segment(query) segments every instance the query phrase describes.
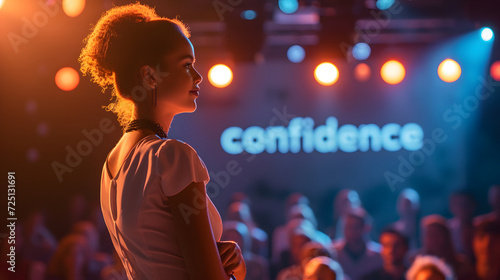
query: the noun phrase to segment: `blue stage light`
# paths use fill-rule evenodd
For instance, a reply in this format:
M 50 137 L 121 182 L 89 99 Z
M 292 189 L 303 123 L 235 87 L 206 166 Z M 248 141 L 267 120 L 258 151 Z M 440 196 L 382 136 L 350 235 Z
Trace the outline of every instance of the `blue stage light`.
M 359 60 L 363 60 L 368 59 L 371 53 L 371 49 L 368 44 L 364 43 L 358 43 L 353 47 L 352 52 L 352 54 L 355 59 Z
M 481 36 L 484 41 L 490 41 L 494 36 L 494 34 L 491 28 L 486 27 L 481 30 Z
M 390 8 L 394 5 L 395 1 L 396 0 L 377 0 L 376 5 L 378 9 L 382 10 L 386 10 Z
M 291 14 L 296 12 L 298 9 L 299 8 L 299 4 L 297 0 L 279 0 L 278 3 L 278 5 L 280 9 L 283 13 Z
M 290 61 L 295 63 L 299 63 L 303 61 L 305 57 L 305 51 L 301 46 L 297 45 L 294 45 L 290 47 L 287 52 L 287 56 Z
M 257 14 L 254 10 L 246 10 L 242 12 L 241 15 L 242 18 L 248 20 L 254 20 L 256 18 Z

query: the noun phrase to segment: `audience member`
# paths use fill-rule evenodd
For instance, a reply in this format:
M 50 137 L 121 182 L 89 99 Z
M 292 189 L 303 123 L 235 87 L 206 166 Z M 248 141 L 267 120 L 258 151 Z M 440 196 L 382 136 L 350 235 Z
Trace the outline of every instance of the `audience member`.
M 103 268 L 112 263 L 111 257 L 96 251 L 99 246 L 98 234 L 93 223 L 86 221 L 82 221 L 74 224 L 71 232 L 61 240 L 48 266 L 48 280 L 85 279 L 92 280 L 99 279 Z
M 408 238 L 409 242 L 409 249 L 415 249 L 419 247 L 418 240 L 420 202 L 420 198 L 417 192 L 411 188 L 407 188 L 402 190 L 398 197 L 397 202 L 396 209 L 399 216 L 399 220 L 392 224 L 391 226 L 397 230 L 402 233 Z
M 473 221 L 475 212 L 476 204 L 474 197 L 469 193 L 465 191 L 460 191 L 452 194 L 450 198 L 450 211 L 453 215 L 453 218 L 449 219 L 448 223 L 453 243 L 457 253 L 465 254 L 472 260 L 474 256 L 472 248 L 472 242 L 474 231 Z
M 304 273 L 305 267 L 308 261 L 316 257 L 321 256 L 331 257 L 332 255 L 329 250 L 320 243 L 315 241 L 310 241 L 300 246 L 300 252 L 299 263 L 296 263 L 282 270 L 278 275 L 276 279 L 281 280 L 285 280 L 302 279 Z M 297 235 L 300 235 L 300 229 L 297 233 Z M 299 241 L 297 244 L 298 245 L 302 244 Z
M 45 223 L 45 215 L 40 211 L 34 211 L 29 216 L 26 222 L 24 231 L 25 241 L 23 248 L 26 259 L 32 261 L 38 261 L 47 265 L 56 249 L 58 242 L 54 235 L 50 232 Z
M 406 275 L 406 280 L 454 280 L 454 275 L 452 269 L 442 260 L 434 256 L 427 255 L 429 256 L 417 256 L 411 267 L 409 269 Z
M 317 229 L 317 221 L 313 211 L 308 205 L 300 204 L 302 205 L 296 205 L 291 208 L 289 212 L 289 220 L 300 219 L 307 220 L 312 227 L 310 228 L 313 232 L 314 240 L 315 240 L 321 243 L 325 246 L 328 246 L 332 241 L 328 235 L 318 230 Z
M 445 218 L 439 215 L 430 215 L 422 218 L 423 246 L 420 250 L 419 254 L 424 255 L 432 255 L 443 259 L 446 263 L 450 265 L 454 272 L 458 280 L 470 280 L 477 279 L 474 268 L 470 259 L 462 254 L 457 254 L 453 245 L 450 232 Z
M 345 279 L 342 268 L 338 262 L 326 256 L 320 256 L 312 259 L 306 263 L 304 270 L 304 277 L 301 279 L 308 280 L 341 280 Z
M 255 254 L 257 254 L 267 258 L 268 256 L 268 236 L 266 232 L 258 227 L 255 223 L 252 216 L 249 205 L 243 202 L 234 202 L 229 205 L 228 210 L 226 217 L 226 221 L 236 221 L 244 223 L 248 227 L 252 240 L 251 251 Z
M 266 280 L 270 279 L 269 264 L 266 258 L 252 252 L 251 249 L 251 245 L 252 239 L 248 227 L 243 223 L 236 221 L 226 221 L 223 225 L 223 232 L 221 240 L 230 240 L 236 242 L 239 246 L 245 261 L 246 267 L 246 275 L 245 279 L 250 280 Z
M 488 197 L 488 201 L 492 210 L 492 211 L 486 214 L 476 217 L 474 220 L 475 223 L 479 223 L 482 221 L 494 219 L 495 220 L 500 221 L 500 185 L 494 185 L 489 188 Z
M 367 246 L 367 242 L 364 237 L 368 233 L 369 229 L 367 226 L 367 214 L 364 209 L 360 208 L 352 209 L 345 215 L 345 222 L 344 235 L 345 237 L 342 242 L 336 244 L 335 246 L 338 256 L 338 260 L 344 271 L 352 280 L 358 280 L 362 276 L 372 271 L 380 269 L 383 265 L 381 257 L 379 253 L 371 249 Z
M 473 240 L 473 247 L 476 259 L 476 268 L 477 274 L 481 280 L 496 280 L 500 279 L 500 221 L 493 219 L 488 220 L 482 220 L 475 228 L 475 232 Z
M 2 241 L 0 244 L 0 279 L 19 280 L 44 280 L 44 274 L 46 269 L 46 265 L 39 261 L 31 261 L 26 258 L 24 249 L 25 243 L 25 238 L 23 234 L 24 228 L 24 223 L 20 220 L 16 222 L 16 226 L 13 232 L 9 232 L 11 228 L 7 227 L 9 231 L 7 236 Z M 9 244 L 8 240 L 15 240 L 15 243 Z M 14 236 L 16 239 L 10 239 L 10 236 Z M 11 246 L 15 246 L 15 250 L 12 250 Z
M 332 240 L 341 240 L 344 236 L 345 215 L 351 210 L 363 207 L 362 206 L 361 201 L 357 192 L 353 190 L 349 189 L 341 189 L 335 198 L 333 206 L 334 210 L 333 215 L 333 225 L 328 231 L 328 232 Z
M 287 224 L 291 220 L 290 215 L 290 210 L 293 206 L 300 205 L 308 205 L 309 201 L 306 197 L 299 193 L 293 193 L 287 197 L 285 208 L 286 220 L 285 225 L 278 226 L 274 229 L 273 233 L 272 242 L 272 249 L 271 260 L 273 265 L 279 265 L 280 260 L 282 252 L 286 251 L 289 247 Z
M 367 274 L 360 279 L 364 280 L 404 280 L 407 269 L 404 263 L 405 257 L 409 247 L 409 243 L 407 238 L 404 234 L 394 229 L 390 228 L 383 231 L 380 236 L 380 243 L 382 247 L 381 251 L 381 255 L 383 262 L 383 267 L 379 269 Z

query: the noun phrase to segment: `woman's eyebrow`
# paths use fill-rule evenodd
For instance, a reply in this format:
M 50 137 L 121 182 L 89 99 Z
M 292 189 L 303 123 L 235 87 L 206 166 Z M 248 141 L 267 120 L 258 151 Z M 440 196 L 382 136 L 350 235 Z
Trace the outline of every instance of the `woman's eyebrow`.
M 193 56 L 189 54 L 187 55 L 183 55 L 185 56 L 181 57 L 180 61 L 186 58 L 191 58 L 193 61 L 193 63 L 197 61 L 195 60 L 197 59 L 193 58 Z

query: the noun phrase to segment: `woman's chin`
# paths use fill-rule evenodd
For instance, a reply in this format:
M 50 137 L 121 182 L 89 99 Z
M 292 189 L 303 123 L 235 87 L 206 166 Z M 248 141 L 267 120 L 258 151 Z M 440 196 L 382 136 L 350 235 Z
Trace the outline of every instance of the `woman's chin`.
M 195 101 L 192 106 L 186 108 L 183 112 L 184 113 L 192 113 L 196 111 L 197 107 L 197 105 Z

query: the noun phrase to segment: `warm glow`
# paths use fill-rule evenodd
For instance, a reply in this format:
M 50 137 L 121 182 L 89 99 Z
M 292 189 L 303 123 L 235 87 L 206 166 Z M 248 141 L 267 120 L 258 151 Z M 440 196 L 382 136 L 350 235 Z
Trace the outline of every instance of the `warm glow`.
M 405 77 L 405 69 L 403 65 L 399 62 L 394 60 L 390 60 L 383 65 L 381 69 L 381 76 L 384 81 L 389 84 L 397 84 L 401 82 Z
M 221 64 L 217 64 L 210 69 L 208 73 L 209 82 L 214 86 L 219 88 L 223 88 L 229 86 L 227 85 L 231 84 L 233 78 L 233 74 L 231 70 L 228 66 Z
M 1 9 L 5 2 L 5 0 L 0 0 L 0 9 Z
M 61 69 L 56 73 L 55 80 L 56 85 L 62 90 L 66 91 L 70 91 L 74 89 L 78 86 L 79 82 L 79 75 L 77 71 L 72 68 L 68 67 L 66 67 Z
M 314 76 L 317 82 L 321 84 L 321 85 L 328 86 L 335 84 L 339 78 L 339 72 L 337 67 L 331 63 L 325 62 L 317 66 L 314 72 Z
M 461 75 L 461 68 L 459 64 L 455 61 L 451 59 L 447 59 L 440 63 L 440 64 L 438 68 L 438 74 L 441 79 L 446 82 L 451 83 L 456 81 Z
M 500 81 L 500 60 L 495 62 L 491 65 L 490 72 L 490 74 L 492 78 L 496 81 Z
M 85 7 L 85 0 L 63 0 L 62 5 L 62 7 L 65 13 L 70 17 L 75 17 L 81 14 Z
M 369 66 L 365 63 L 360 63 L 355 67 L 354 72 L 355 77 L 358 81 L 363 82 L 367 81 L 370 78 L 371 74 L 371 70 Z

